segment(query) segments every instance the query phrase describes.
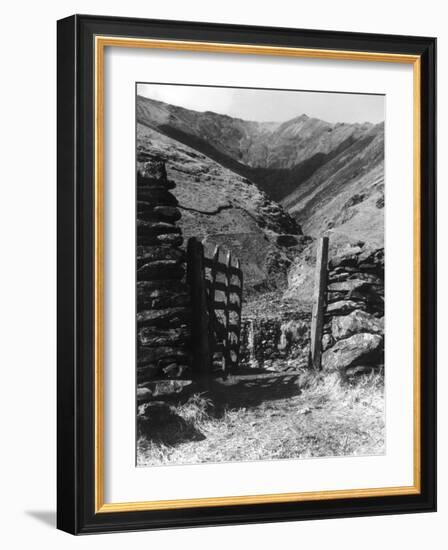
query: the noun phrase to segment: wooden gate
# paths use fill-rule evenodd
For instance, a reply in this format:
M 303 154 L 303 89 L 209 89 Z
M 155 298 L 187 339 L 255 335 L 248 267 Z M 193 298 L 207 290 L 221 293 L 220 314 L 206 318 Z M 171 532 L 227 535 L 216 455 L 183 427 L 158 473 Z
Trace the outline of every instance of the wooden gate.
M 243 276 L 239 259 L 233 258 L 230 251 L 224 251 L 220 246 L 216 245 L 212 254 L 208 255 L 207 251 L 203 244 L 193 237 L 188 240 L 187 268 L 188 280 L 191 288 L 193 317 L 192 322 L 192 332 L 194 363 L 195 372 L 197 376 L 206 379 L 212 376 L 225 376 L 237 368 L 239 359 L 241 322 Z

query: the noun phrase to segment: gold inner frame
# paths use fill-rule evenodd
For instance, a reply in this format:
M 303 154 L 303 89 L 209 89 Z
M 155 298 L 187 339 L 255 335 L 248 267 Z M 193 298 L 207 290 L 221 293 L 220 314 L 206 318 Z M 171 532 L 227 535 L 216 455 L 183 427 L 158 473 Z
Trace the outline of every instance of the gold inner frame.
M 95 440 L 95 498 L 94 503 L 95 513 L 172 509 L 215 506 L 308 501 L 417 494 L 421 493 L 421 458 L 420 413 L 421 399 L 420 376 L 421 363 L 420 346 L 420 322 L 421 300 L 420 293 L 421 259 L 420 229 L 421 221 L 421 128 L 421 100 L 420 96 L 421 74 L 421 56 L 395 54 L 316 49 L 311 49 L 187 41 L 125 38 L 109 36 L 96 36 L 94 46 L 95 68 L 95 261 L 94 291 L 95 295 L 95 346 L 94 350 Z M 413 219 L 414 258 L 413 273 L 414 322 L 413 379 L 413 485 L 406 486 L 269 494 L 116 503 L 104 503 L 104 52 L 106 47 L 139 48 L 150 48 L 170 50 L 296 57 L 307 58 L 413 64 L 413 190 L 414 204 Z

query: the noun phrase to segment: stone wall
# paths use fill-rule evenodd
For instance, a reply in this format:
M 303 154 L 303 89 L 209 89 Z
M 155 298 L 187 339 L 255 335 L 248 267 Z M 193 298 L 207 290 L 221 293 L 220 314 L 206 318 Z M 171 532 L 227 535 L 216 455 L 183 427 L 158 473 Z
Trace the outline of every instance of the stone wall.
M 138 158 L 137 187 L 137 377 L 139 396 L 152 396 L 156 390 L 152 381 L 157 380 L 180 380 L 191 379 L 191 346 L 190 342 L 191 320 L 190 293 L 185 281 L 186 269 L 186 255 L 182 248 L 183 240 L 180 228 L 175 225 L 181 216 L 176 199 L 170 191 L 176 185 L 167 179 L 164 161 L 140 154 Z
M 380 369 L 384 366 L 384 249 L 364 246 L 351 246 L 340 252 L 329 261 L 327 305 L 322 346 L 323 348 L 322 365 L 324 370 L 331 371 L 338 370 L 344 377 Z
M 283 313 L 273 317 L 246 317 L 242 319 L 241 340 L 239 370 L 252 369 L 263 369 L 281 372 L 307 367 L 310 348 L 310 316 L 309 312 L 294 311 Z

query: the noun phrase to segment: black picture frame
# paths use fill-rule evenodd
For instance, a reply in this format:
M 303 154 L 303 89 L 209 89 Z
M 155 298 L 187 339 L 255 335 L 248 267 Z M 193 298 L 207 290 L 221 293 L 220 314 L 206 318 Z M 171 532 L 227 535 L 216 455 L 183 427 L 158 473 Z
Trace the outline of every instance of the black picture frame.
M 57 62 L 58 210 L 58 361 L 57 404 L 58 426 L 57 489 L 58 495 L 57 528 L 74 534 L 169 528 L 394 514 L 436 511 L 436 501 L 436 124 L 436 42 L 435 38 L 200 23 L 78 15 L 57 21 L 58 58 Z M 420 386 L 421 390 L 421 482 L 419 494 L 271 503 L 95 513 L 95 451 L 94 330 L 95 300 L 93 283 L 95 260 L 94 231 L 95 220 L 94 197 L 95 132 L 94 123 L 94 38 L 98 35 L 268 46 L 387 53 L 419 56 L 421 61 L 421 148 L 420 152 L 421 180 L 421 316 L 420 320 L 421 352 Z

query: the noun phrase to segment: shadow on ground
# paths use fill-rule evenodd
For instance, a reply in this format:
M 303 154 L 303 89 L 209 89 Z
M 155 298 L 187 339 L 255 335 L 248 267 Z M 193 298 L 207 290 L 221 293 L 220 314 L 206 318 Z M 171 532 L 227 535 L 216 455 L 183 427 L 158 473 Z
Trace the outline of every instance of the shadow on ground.
M 56 511 L 52 510 L 28 510 L 24 512 L 29 516 L 30 516 L 42 523 L 52 528 L 56 528 Z
M 138 434 L 155 443 L 161 443 L 165 445 L 174 446 L 181 443 L 204 440 L 205 436 L 197 429 L 192 421 L 187 421 L 176 413 L 167 403 L 159 402 L 153 402 L 147 404 L 144 409 L 138 417 Z
M 215 414 L 223 413 L 227 409 L 237 409 L 243 407 L 255 407 L 267 401 L 289 398 L 301 393 L 301 375 L 296 374 L 292 375 L 285 375 L 277 376 L 268 374 L 262 375 L 230 377 L 225 380 L 217 380 L 213 381 L 210 390 L 210 397 L 214 404 L 215 408 Z

